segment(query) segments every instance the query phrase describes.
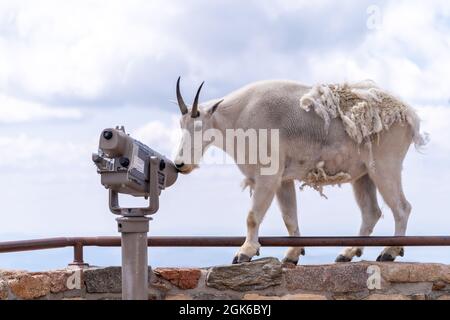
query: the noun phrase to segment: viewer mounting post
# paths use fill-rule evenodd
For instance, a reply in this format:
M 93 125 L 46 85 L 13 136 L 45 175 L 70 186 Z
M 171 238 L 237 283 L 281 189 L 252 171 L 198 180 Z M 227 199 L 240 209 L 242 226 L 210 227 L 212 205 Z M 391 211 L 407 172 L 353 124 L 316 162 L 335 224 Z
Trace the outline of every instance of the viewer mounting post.
M 148 274 L 147 235 L 149 228 L 150 215 L 156 213 L 159 208 L 159 196 L 162 190 L 171 185 L 176 181 L 178 173 L 176 168 L 172 162 L 163 156 L 126 134 L 123 127 L 117 127 L 113 129 L 106 129 L 102 131 L 99 144 L 99 154 L 93 154 L 93 160 L 101 177 L 101 182 L 109 191 L 109 207 L 112 213 L 121 216 L 116 219 L 118 226 L 118 230 L 121 234 L 122 260 L 122 300 L 148 300 Z M 119 193 L 127 194 L 137 197 L 144 197 L 150 201 L 147 207 L 131 208 L 122 208 L 119 203 Z

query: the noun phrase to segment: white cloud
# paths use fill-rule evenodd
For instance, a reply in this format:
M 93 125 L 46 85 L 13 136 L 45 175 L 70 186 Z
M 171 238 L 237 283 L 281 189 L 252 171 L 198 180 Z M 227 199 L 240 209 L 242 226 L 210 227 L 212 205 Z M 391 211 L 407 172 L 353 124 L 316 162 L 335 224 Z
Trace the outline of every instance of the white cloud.
M 173 117 L 171 123 L 165 123 L 161 121 L 155 120 L 148 123 L 141 127 L 134 130 L 133 136 L 138 140 L 154 149 L 154 150 L 171 158 L 173 158 L 175 154 L 179 142 L 181 137 L 181 131 L 177 117 Z
M 82 113 L 79 109 L 63 107 L 50 107 L 37 103 L 25 101 L 8 96 L 2 95 L 0 93 L 0 123 L 13 123 L 28 122 L 38 120 L 48 120 L 46 119 L 62 120 L 66 119 L 71 120 L 78 120 L 82 118 Z
M 416 108 L 420 118 L 421 118 L 421 129 L 425 132 L 430 134 L 430 146 L 435 147 L 436 151 L 446 153 L 450 151 L 450 129 L 449 125 L 450 121 L 450 108 L 441 106 L 425 106 Z
M 33 137 L 27 134 L 21 134 L 13 136 L 0 136 L 0 149 L 3 150 L 2 155 L 2 160 L 0 164 L 0 168 L 11 170 L 11 169 L 18 170 L 37 169 L 41 170 L 52 169 L 58 170 L 62 166 L 67 168 L 73 168 L 75 163 L 77 167 L 81 164 L 86 164 L 92 152 L 95 148 L 95 144 L 87 142 L 65 142 L 50 140 L 38 137 Z M 86 165 L 82 165 L 82 167 L 89 167 Z
M 172 4 L 160 1 L 110 1 L 106 4 L 102 1 L 71 2 L 46 0 L 38 3 L 34 1 L 8 1 L 0 6 L 0 20 L 6 33 L 0 33 L 0 60 L 9 62 L 0 64 L 1 83 L 6 87 L 16 87 L 30 95 L 48 99 L 54 96 L 62 96 L 92 99 L 108 94 L 110 86 L 126 84 L 134 63 L 145 57 L 158 60 L 171 49 L 172 43 L 165 35 L 164 30 L 160 30 L 160 25 L 176 16 L 179 10 Z
M 243 3 L 235 1 L 200 2 L 172 1 L 109 1 L 107 5 L 101 1 L 78 2 L 45 0 L 41 1 L 5 1 L 0 7 L 0 89 L 53 102 L 62 99 L 66 101 L 115 101 L 132 100 L 147 101 L 169 96 L 175 80 L 179 74 L 187 75 L 186 81 L 205 79 L 216 83 L 216 87 L 209 87 L 209 92 L 217 93 L 217 84 L 224 84 L 229 88 L 260 78 L 291 78 L 309 82 L 356 80 L 372 78 L 385 87 L 412 102 L 429 103 L 445 103 L 450 97 L 447 88 L 450 71 L 450 40 L 449 25 L 444 20 L 450 16 L 450 5 L 448 1 L 382 1 L 380 5 L 383 24 L 379 30 L 368 30 L 366 26 L 368 1 L 344 1 L 337 4 L 331 1 L 255 1 Z M 241 12 L 229 14 L 237 3 Z
M 309 59 L 311 74 L 314 79 L 331 78 L 350 81 L 371 78 L 391 91 L 413 103 L 447 103 L 450 98 L 448 87 L 450 80 L 450 25 L 448 21 L 450 14 L 450 3 L 446 1 L 391 1 L 380 7 L 382 18 L 382 23 L 379 29 L 368 32 L 361 43 L 350 51 L 331 50 L 319 55 L 312 55 Z
M 324 7 L 328 5 L 333 5 L 333 1 L 327 0 L 319 0 L 314 2 L 307 0 L 266 0 L 260 1 L 255 1 L 255 4 L 262 6 L 266 14 L 273 19 L 279 18 L 281 16 L 287 13 L 291 13 L 297 11 L 305 9 L 314 9 L 319 10 Z

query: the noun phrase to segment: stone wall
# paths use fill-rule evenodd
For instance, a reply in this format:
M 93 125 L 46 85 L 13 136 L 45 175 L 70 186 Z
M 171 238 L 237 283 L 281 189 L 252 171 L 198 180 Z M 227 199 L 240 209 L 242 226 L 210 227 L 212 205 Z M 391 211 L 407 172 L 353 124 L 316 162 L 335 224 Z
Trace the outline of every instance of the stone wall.
M 246 264 L 218 266 L 207 268 L 158 268 L 150 270 L 149 291 L 149 299 L 193 299 L 197 300 L 208 299 L 235 299 L 258 300 L 269 299 L 294 300 L 357 299 L 378 300 L 382 299 L 425 300 L 450 300 L 450 266 L 439 264 L 361 262 L 325 265 L 295 266 L 283 265 L 275 258 L 264 258 Z M 120 267 L 93 267 L 84 269 L 68 269 L 46 272 L 0 271 L 0 299 L 120 299 L 121 287 Z

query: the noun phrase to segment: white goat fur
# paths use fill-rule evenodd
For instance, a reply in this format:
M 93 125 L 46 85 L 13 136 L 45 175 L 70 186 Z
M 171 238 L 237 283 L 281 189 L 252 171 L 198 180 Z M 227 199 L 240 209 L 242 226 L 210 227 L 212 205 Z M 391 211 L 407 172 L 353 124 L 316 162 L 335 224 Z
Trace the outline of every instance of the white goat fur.
M 362 222 L 359 235 L 369 236 L 381 215 L 376 194 L 377 189 L 393 213 L 395 220 L 395 235 L 405 235 L 411 207 L 404 195 L 401 182 L 402 163 L 412 141 L 418 146 L 425 144 L 425 139 L 420 133 L 419 119 L 413 109 L 379 88 L 372 82 L 363 82 L 354 84 L 305 86 L 293 81 L 264 81 L 251 84 L 224 97 L 222 103 L 216 108 L 211 108 L 218 100 L 210 101 L 201 105 L 199 118 L 193 119 L 186 113 L 181 120 L 181 127 L 192 134 L 194 130 L 194 121 L 202 121 L 204 130 L 211 128 L 221 131 L 225 137 L 226 129 L 280 129 L 279 171 L 275 175 L 267 176 L 259 174 L 263 164 L 236 164 L 245 177 L 243 186 L 250 186 L 253 193 L 252 204 L 247 216 L 247 238 L 235 257 L 238 262 L 247 261 L 259 252 L 258 232 L 261 222 L 274 197 L 278 200 L 283 218 L 290 236 L 299 236 L 296 197 L 294 181 L 300 181 L 322 192 L 322 186 L 345 183 L 352 183 L 356 201 L 362 213 Z M 386 247 L 380 256 L 381 260 L 391 260 L 404 253 L 401 247 Z M 362 254 L 363 248 L 345 248 L 339 257 L 340 261 L 347 261 Z M 289 248 L 284 261 L 297 262 L 304 248 Z M 180 156 L 174 162 L 179 165 L 181 172 L 190 173 L 198 164 L 182 164 Z M 213 143 L 204 144 L 205 149 Z M 187 140 L 184 136 L 181 145 Z

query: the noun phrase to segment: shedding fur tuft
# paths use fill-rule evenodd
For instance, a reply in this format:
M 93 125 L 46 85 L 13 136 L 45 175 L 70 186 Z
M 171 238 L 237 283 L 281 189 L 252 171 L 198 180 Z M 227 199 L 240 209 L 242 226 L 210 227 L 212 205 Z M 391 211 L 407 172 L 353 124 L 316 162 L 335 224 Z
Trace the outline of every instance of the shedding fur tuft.
M 333 175 L 327 173 L 324 168 L 325 162 L 321 161 L 316 164 L 316 168 L 308 173 L 304 180 L 302 185 L 300 187 L 301 192 L 307 186 L 312 188 L 320 193 L 320 195 L 326 199 L 328 199 L 326 195 L 323 192 L 323 186 L 328 185 L 337 185 L 339 186 L 344 183 L 351 181 L 352 177 L 348 173 L 344 172 L 339 172 Z
M 307 111 L 314 110 L 318 116 L 324 120 L 324 128 L 327 134 L 331 120 L 339 117 L 343 122 L 346 133 L 355 141 L 359 144 L 365 143 L 370 149 L 373 138 L 378 137 L 379 133 L 390 128 L 395 123 L 406 123 L 411 126 L 413 133 L 413 141 L 416 147 L 418 148 L 426 144 L 428 140 L 427 135 L 420 134 L 420 122 L 419 118 L 414 110 L 403 102 L 382 90 L 371 80 L 361 82 L 352 84 L 322 84 L 314 86 L 311 90 L 300 99 L 300 107 Z
M 255 185 L 255 182 L 253 178 L 246 178 L 242 181 L 241 186 L 243 192 L 248 186 L 249 190 L 250 197 L 252 197 Z

